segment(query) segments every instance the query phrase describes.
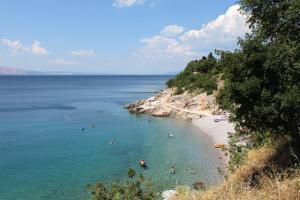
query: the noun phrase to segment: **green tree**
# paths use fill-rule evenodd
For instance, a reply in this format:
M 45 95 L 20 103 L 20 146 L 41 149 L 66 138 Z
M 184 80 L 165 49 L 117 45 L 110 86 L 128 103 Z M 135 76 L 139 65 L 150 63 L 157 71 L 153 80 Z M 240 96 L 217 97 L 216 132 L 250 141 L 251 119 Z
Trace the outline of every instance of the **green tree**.
M 135 177 L 136 173 L 134 169 L 130 168 L 128 170 L 128 177 L 131 178 Z
M 220 73 L 220 69 L 218 64 L 218 60 L 214 57 L 211 52 L 207 57 L 203 56 L 200 60 L 196 60 L 192 61 L 186 66 L 185 70 L 180 73 L 174 78 L 167 81 L 167 87 L 177 87 L 176 94 L 184 93 L 184 91 L 188 91 L 192 92 L 198 90 L 210 94 L 217 89 L 217 83 L 216 76 Z
M 102 184 L 104 183 L 99 182 L 94 185 L 89 184 L 87 185 L 87 189 L 91 194 L 93 198 L 93 200 L 121 200 L 125 199 L 136 200 L 152 200 L 157 199 L 157 196 L 154 190 L 150 181 L 145 181 L 145 179 L 143 175 L 141 175 L 137 178 L 133 178 L 135 177 L 135 173 L 134 169 L 129 169 L 128 171 L 128 175 L 130 179 L 125 183 L 114 183 L 110 185 Z
M 300 0 L 240 0 L 242 12 L 247 14 L 250 27 L 257 34 L 263 35 L 265 38 L 269 38 L 270 40 L 277 39 L 280 37 L 293 41 L 299 41 L 300 37 L 300 16 L 299 12 L 300 8 Z
M 219 94 L 218 101 L 223 107 L 229 109 L 232 113 L 232 118 L 237 124 L 237 129 L 236 133 L 232 135 L 232 141 L 230 145 L 230 149 L 232 158 L 230 162 L 234 165 L 238 165 L 239 161 L 243 160 L 246 150 L 269 141 L 268 138 L 276 140 L 284 135 L 288 135 L 298 143 L 300 140 L 300 37 L 300 0 L 241 0 L 241 11 L 247 14 L 250 27 L 252 32 L 239 41 L 239 49 L 233 52 L 219 51 L 220 59 L 219 64 L 224 71 L 225 85 Z M 247 143 L 239 143 L 242 140 Z

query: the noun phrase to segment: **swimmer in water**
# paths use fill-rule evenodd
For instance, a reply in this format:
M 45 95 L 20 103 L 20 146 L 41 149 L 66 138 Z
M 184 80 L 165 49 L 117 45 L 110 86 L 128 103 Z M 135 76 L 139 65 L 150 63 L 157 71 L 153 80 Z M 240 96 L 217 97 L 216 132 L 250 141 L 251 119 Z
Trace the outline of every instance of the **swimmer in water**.
M 196 173 L 194 168 L 192 168 L 190 172 L 191 174 L 195 175 Z
M 109 144 L 113 144 L 114 142 L 114 140 L 112 140 L 107 143 Z
M 174 174 L 175 174 L 175 167 L 173 165 L 170 169 L 169 173 Z
M 85 128 L 80 129 L 82 130 L 83 133 L 85 130 Z

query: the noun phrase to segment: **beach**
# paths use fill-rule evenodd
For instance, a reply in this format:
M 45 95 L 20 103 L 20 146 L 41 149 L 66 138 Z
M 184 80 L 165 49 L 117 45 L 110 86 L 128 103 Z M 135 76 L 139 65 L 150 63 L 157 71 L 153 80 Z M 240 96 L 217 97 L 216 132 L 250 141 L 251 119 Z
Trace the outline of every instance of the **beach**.
M 213 140 L 215 144 L 223 144 L 227 145 L 229 141 L 228 136 L 228 132 L 234 132 L 234 124 L 229 122 L 228 120 L 224 121 L 214 122 L 214 116 L 206 116 L 208 117 L 204 117 L 197 119 L 193 119 L 192 124 L 198 127 L 201 131 L 202 132 L 206 134 Z
M 131 113 L 141 114 L 145 113 L 157 117 L 172 117 L 185 120 L 199 128 L 201 132 L 205 134 L 211 138 L 215 144 L 228 144 L 228 132 L 234 132 L 234 124 L 229 122 L 227 114 L 225 119 L 220 120 L 217 122 L 214 120 L 224 116 L 224 111 L 218 107 L 218 104 L 216 103 L 215 94 L 209 95 L 205 93 L 195 94 L 187 92 L 180 94 L 176 94 L 174 89 L 168 88 L 149 98 L 145 100 L 140 100 L 132 103 L 125 106 Z

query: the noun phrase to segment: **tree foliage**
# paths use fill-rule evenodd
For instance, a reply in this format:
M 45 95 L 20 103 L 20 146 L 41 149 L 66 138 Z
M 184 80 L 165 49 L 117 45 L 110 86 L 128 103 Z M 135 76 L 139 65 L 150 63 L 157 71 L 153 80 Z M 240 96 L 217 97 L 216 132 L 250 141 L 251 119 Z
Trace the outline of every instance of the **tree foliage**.
M 225 105 L 229 103 L 232 105 L 233 119 L 243 127 L 246 127 L 254 131 L 269 131 L 274 134 L 288 134 L 294 137 L 299 137 L 300 117 L 300 50 L 299 29 L 300 23 L 296 27 L 294 20 L 300 16 L 299 1 L 264 1 L 244 0 L 240 2 L 245 12 L 250 12 L 249 22 L 253 28 L 253 32 L 239 41 L 240 50 L 233 52 L 223 52 L 221 65 L 226 69 L 226 86 L 223 90 L 220 99 L 220 103 Z M 297 16 L 294 14 L 297 9 Z
M 300 8 L 300 0 L 242 0 L 240 1 L 242 12 L 248 15 L 248 23 L 257 36 L 257 34 L 263 35 L 264 37 L 272 40 L 281 37 L 293 41 L 299 41 L 300 37 L 300 16 L 299 12 Z
M 277 140 L 284 135 L 290 136 L 294 141 L 299 142 L 300 138 L 299 132 L 300 130 L 300 0 L 241 0 L 241 6 L 242 12 L 248 14 L 248 21 L 252 32 L 239 41 L 239 49 L 233 52 L 220 51 L 220 66 L 224 69 L 225 85 L 219 94 L 218 101 L 222 107 L 230 110 L 232 114 L 232 118 L 236 123 L 236 133 L 232 135 L 232 140 L 235 141 L 230 144 L 231 156 L 230 164 L 237 166 L 242 159 L 241 154 L 245 154 L 245 150 L 263 144 L 270 139 Z
M 90 185 L 92 184 L 87 185 L 87 189 L 91 194 L 93 198 L 93 200 L 121 200 L 126 199 L 135 200 L 153 200 L 157 198 L 157 196 L 154 190 L 150 181 L 146 181 L 143 175 L 142 174 L 137 178 L 135 178 L 136 174 L 135 170 L 134 170 L 130 168 L 128 171 L 128 177 L 131 179 L 126 182 L 126 184 L 118 183 L 114 183 L 110 185 L 106 185 L 100 182 L 99 182 L 94 185 Z
M 217 89 L 216 76 L 220 73 L 220 69 L 218 67 L 218 62 L 216 58 L 210 53 L 207 57 L 203 56 L 200 60 L 195 60 L 190 62 L 187 66 L 184 71 L 178 74 L 175 78 L 171 79 L 167 82 L 167 86 L 170 87 L 176 87 L 177 89 L 177 93 L 179 94 L 185 91 L 190 91 L 201 90 L 210 94 L 215 90 Z

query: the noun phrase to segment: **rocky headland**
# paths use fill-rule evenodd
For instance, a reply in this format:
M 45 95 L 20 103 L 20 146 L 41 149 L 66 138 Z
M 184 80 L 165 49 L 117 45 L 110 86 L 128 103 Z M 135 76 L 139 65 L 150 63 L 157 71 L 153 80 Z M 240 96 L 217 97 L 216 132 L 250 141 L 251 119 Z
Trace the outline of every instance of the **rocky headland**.
M 181 94 L 176 94 L 174 88 L 169 88 L 159 92 L 155 95 L 150 98 L 143 100 L 139 100 L 135 102 L 129 104 L 125 106 L 129 111 L 130 113 L 141 114 L 145 113 L 153 116 L 160 117 L 173 117 L 183 119 L 197 119 L 206 116 L 219 115 L 222 111 L 216 102 L 215 94 L 209 95 L 205 93 L 193 93 L 185 92 Z

